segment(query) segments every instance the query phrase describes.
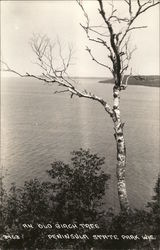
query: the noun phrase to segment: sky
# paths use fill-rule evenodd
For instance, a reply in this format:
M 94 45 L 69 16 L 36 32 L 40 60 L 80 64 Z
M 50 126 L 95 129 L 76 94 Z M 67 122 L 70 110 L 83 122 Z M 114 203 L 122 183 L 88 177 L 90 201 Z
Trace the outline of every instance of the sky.
M 64 48 L 63 52 L 66 57 L 67 53 L 67 48 L 68 44 L 72 44 L 74 51 L 72 62 L 72 64 L 69 69 L 69 74 L 73 76 L 96 77 L 111 77 L 110 73 L 105 68 L 98 65 L 93 61 L 91 59 L 85 48 L 87 46 L 91 48 L 94 56 L 103 63 L 108 63 L 108 58 L 106 52 L 103 47 L 99 46 L 97 43 L 89 42 L 83 29 L 81 28 L 80 23 L 85 24 L 85 19 L 81 10 L 76 1 L 70 1 L 63 0 L 59 1 L 1 1 L 1 51 L 2 59 L 6 62 L 13 68 L 21 73 L 29 72 L 35 74 L 39 74 L 39 68 L 35 63 L 36 59 L 29 43 L 33 33 L 45 34 L 54 42 L 58 37 Z M 155 74 L 159 74 L 159 9 L 157 6 L 140 16 L 136 22 L 136 26 L 146 25 L 149 26 L 145 29 L 136 30 L 132 36 L 131 47 L 136 47 L 137 48 L 133 55 L 131 62 L 132 72 L 135 74 L 143 74 L 148 75 Z M 97 1 L 88 1 L 84 0 L 84 5 L 90 17 L 92 24 L 96 25 L 103 23 L 98 13 L 98 5 Z M 125 15 L 126 9 L 123 5 L 123 1 L 116 1 L 116 6 L 119 10 L 121 15 Z M 108 1 L 105 1 L 106 12 L 109 10 Z

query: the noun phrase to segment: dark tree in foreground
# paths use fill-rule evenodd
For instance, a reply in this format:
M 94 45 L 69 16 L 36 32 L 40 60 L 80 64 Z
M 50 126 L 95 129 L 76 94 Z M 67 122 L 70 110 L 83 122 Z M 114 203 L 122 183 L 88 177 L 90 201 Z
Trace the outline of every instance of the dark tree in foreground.
M 88 150 L 81 149 L 78 151 L 73 151 L 72 153 L 71 164 L 65 164 L 61 161 L 57 162 L 57 161 L 52 164 L 52 169 L 48 171 L 49 176 L 53 179 L 52 189 L 54 190 L 53 199 L 56 203 L 56 213 L 58 217 L 58 221 L 63 223 L 64 222 L 73 223 L 71 222 L 84 223 L 91 223 L 94 221 L 99 220 L 102 215 L 104 215 L 104 211 L 101 211 L 102 207 L 102 199 L 105 194 L 106 188 L 106 183 L 109 178 L 110 177 L 101 170 L 103 164 L 104 166 L 104 158 L 100 158 L 97 154 L 93 154 Z
M 47 171 L 51 179 L 47 182 L 41 182 L 37 179 L 26 181 L 23 187 L 18 188 L 13 184 L 8 194 L 3 190 L 1 197 L 2 205 L 0 209 L 2 220 L 0 224 L 0 241 L 4 245 L 5 249 L 9 248 L 20 249 L 35 249 L 36 247 L 40 249 L 57 247 L 58 248 L 67 246 L 71 243 L 74 245 L 78 244 L 79 249 L 83 249 L 83 240 L 76 241 L 72 240 L 68 241 L 62 239 L 58 240 L 49 240 L 48 234 L 66 234 L 85 233 L 85 229 L 77 230 L 56 229 L 54 225 L 58 222 L 60 224 L 65 224 L 96 223 L 101 224 L 104 220 L 103 199 L 106 192 L 109 176 L 103 172 L 102 167 L 104 164 L 104 158 L 92 153 L 88 150 L 79 149 L 81 150 L 71 152 L 71 160 L 69 164 L 66 164 L 60 161 L 56 161 L 51 164 L 51 169 Z M 17 240 L 7 239 L 7 235 L 23 235 L 23 238 Z M 54 227 L 52 228 L 42 229 L 37 226 L 37 224 L 45 225 L 50 224 Z M 23 224 L 32 224 L 33 228 L 27 228 L 23 227 Z M 89 241 L 87 244 L 90 245 Z
M 66 164 L 59 161 L 54 162 L 51 169 L 47 171 L 51 177 L 51 181 L 45 182 L 41 182 L 37 179 L 26 181 L 23 187 L 18 188 L 13 184 L 8 194 L 3 188 L 1 195 L 1 199 L 2 203 L 0 209 L 2 216 L 2 221 L 0 221 L 0 243 L 3 249 L 24 249 L 29 250 L 34 249 L 62 249 L 67 248 L 81 250 L 90 250 L 92 246 L 95 249 L 123 249 L 148 250 L 153 249 L 158 250 L 160 243 L 159 222 L 160 224 L 160 192 L 159 188 L 160 178 L 158 178 L 154 191 L 156 192 L 151 202 L 149 202 L 149 210 L 135 210 L 127 214 L 123 211 L 117 215 L 113 214 L 109 209 L 106 215 L 103 210 L 103 199 L 107 182 L 109 176 L 104 174 L 102 167 L 104 159 L 95 154 L 90 153 L 90 151 L 81 149 L 72 153 L 71 164 Z M 99 227 L 98 229 L 90 230 L 78 228 L 74 229 L 58 229 L 54 226 L 57 224 L 72 224 L 77 225 L 80 223 L 92 224 L 96 223 Z M 89 237 L 85 241 L 81 239 L 76 240 L 70 239 L 68 240 L 64 239 L 50 240 L 47 235 L 58 234 L 75 234 L 75 233 L 83 235 L 85 232 Z M 110 239 L 94 240 L 92 235 L 117 235 L 118 240 Z M 7 235 L 18 235 L 22 238 L 16 240 L 6 239 Z M 133 236 L 137 237 L 137 240 L 131 238 L 123 240 L 122 235 Z M 32 224 L 33 228 L 25 228 L 22 224 Z M 49 227 L 43 228 L 48 224 L 53 226 L 53 228 Z M 148 240 L 145 235 L 152 237 Z M 36 226 L 41 224 L 41 227 Z
M 2 63 L 5 71 L 7 71 L 15 73 L 22 77 L 32 77 L 45 82 L 51 85 L 57 85 L 63 89 L 54 92 L 56 93 L 67 92 L 71 93 L 71 97 L 76 96 L 86 98 L 98 102 L 110 116 L 114 126 L 114 133 L 117 149 L 117 167 L 116 171 L 117 175 L 117 184 L 118 194 L 121 210 L 129 213 L 130 209 L 127 193 L 125 180 L 126 162 L 126 149 L 123 128 L 124 130 L 124 124 L 121 119 L 120 106 L 120 92 L 126 89 L 131 72 L 129 65 L 134 49 L 130 50 L 130 36 L 132 32 L 147 27 L 145 26 L 137 26 L 136 21 L 139 17 L 151 8 L 160 3 L 159 1 L 144 0 L 146 1 L 138 0 L 133 1 L 129 0 L 120 1 L 127 10 L 124 14 L 119 15 L 119 11 L 116 7 L 116 1 L 109 2 L 101 0 L 97 0 L 97 6 L 99 15 L 101 19 L 100 24 L 93 24 L 86 10 L 84 1 L 76 0 L 85 16 L 86 24 L 81 26 L 85 31 L 89 41 L 97 44 L 97 46 L 102 46 L 106 51 L 106 62 L 104 63 L 93 55 L 92 51 L 88 46 L 86 49 L 93 60 L 100 66 L 111 72 L 114 80 L 113 93 L 113 105 L 111 105 L 105 100 L 86 90 L 79 90 L 78 86 L 74 79 L 70 78 L 67 73 L 68 68 L 70 64 L 72 56 L 72 49 L 70 46 L 67 60 L 63 55 L 60 43 L 54 44 L 45 36 L 33 36 L 31 42 L 31 46 L 37 58 L 37 63 L 40 67 L 42 71 L 42 76 L 27 73 L 23 75 L 11 68 L 6 63 Z M 55 63 L 55 59 L 57 55 L 57 50 L 59 53 L 59 60 Z M 124 76 L 130 74 L 126 77 Z
M 112 247 L 115 249 L 133 249 L 140 250 L 145 249 L 143 250 L 149 249 L 147 250 L 153 249 L 157 250 L 160 249 L 160 226 L 159 228 L 160 222 L 160 175 L 159 175 L 154 188 L 154 196 L 152 197 L 152 201 L 147 203 L 146 208 L 148 209 L 142 210 L 136 210 L 138 209 L 133 210 L 130 214 L 127 214 L 122 212 L 119 214 L 113 217 L 112 223 L 110 224 L 110 228 L 108 233 L 122 235 L 137 235 L 139 239 L 137 240 L 122 240 L 118 242 L 110 242 Z M 150 239 L 146 237 L 150 235 Z
M 152 230 L 154 235 L 157 235 L 157 240 L 158 238 L 159 245 L 158 245 L 160 249 L 160 175 L 159 173 L 158 179 L 155 186 L 154 191 L 155 194 L 154 195 L 151 202 L 148 202 L 148 206 L 150 209 L 151 213 L 152 225 L 153 225 Z

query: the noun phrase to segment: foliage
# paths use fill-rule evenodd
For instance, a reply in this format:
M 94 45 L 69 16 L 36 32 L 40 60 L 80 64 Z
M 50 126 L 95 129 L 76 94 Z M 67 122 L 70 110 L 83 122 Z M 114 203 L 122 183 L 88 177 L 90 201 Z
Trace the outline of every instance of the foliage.
M 160 221 L 160 176 L 159 174 L 154 190 L 155 194 L 152 198 L 152 202 L 148 202 L 147 207 L 151 209 L 143 210 L 144 209 L 138 210 L 137 209 L 130 211 L 130 213 L 129 214 L 123 213 L 122 212 L 119 214 L 113 217 L 108 233 L 111 234 L 117 234 L 121 240 L 122 233 L 124 235 L 138 236 L 139 240 L 132 239 L 128 239 L 111 242 L 107 242 L 107 247 L 113 248 L 116 249 L 142 249 L 154 249 L 158 250 L 160 246 L 160 233 L 159 229 Z M 151 236 L 150 240 L 145 237 L 147 236 Z M 103 246 L 106 247 L 106 245 L 104 242 Z
M 32 180 L 26 181 L 23 187 L 19 188 L 16 187 L 15 184 L 12 184 L 9 192 L 3 199 L 3 213 L 2 222 L 4 230 L 2 234 L 7 235 L 20 235 L 21 239 L 13 240 L 10 239 L 5 241 L 5 247 L 9 248 L 10 247 L 15 247 L 16 249 L 21 248 L 29 247 L 33 247 L 45 242 L 44 241 L 45 238 L 38 237 L 39 232 L 40 231 L 34 228 L 36 222 L 38 223 L 44 221 L 48 218 L 49 212 L 48 201 L 49 195 L 48 197 L 49 192 L 48 188 L 45 183 L 40 183 L 40 181 L 36 179 Z M 25 229 L 22 225 L 25 224 L 33 224 L 33 228 Z M 22 240 L 24 236 L 25 240 Z M 38 239 L 38 244 L 36 243 Z
M 152 226 L 152 233 L 157 236 L 157 246 L 160 247 L 160 174 L 159 174 L 154 190 L 155 195 L 152 197 L 152 201 L 150 202 L 148 202 L 148 206 L 150 209 L 150 214 L 152 222 L 151 224 Z
M 1 233 L 7 235 L 21 235 L 21 240 L 10 240 L 2 241 L 5 249 L 11 248 L 20 249 L 25 248 L 32 249 L 44 247 L 49 248 L 54 246 L 57 247 L 68 245 L 69 241 L 64 240 L 58 241 L 49 240 L 47 236 L 48 234 L 61 233 L 66 233 L 66 230 L 57 230 L 55 227 L 42 230 L 37 225 L 38 223 L 42 225 L 48 224 L 53 225 L 57 223 L 64 223 L 68 224 L 73 223 L 95 223 L 101 220 L 99 219 L 105 215 L 101 208 L 103 195 L 105 194 L 106 184 L 109 178 L 109 175 L 105 174 L 102 169 L 102 165 L 104 164 L 104 158 L 99 157 L 97 154 L 93 154 L 88 150 L 81 149 L 73 152 L 70 164 L 66 164 L 60 161 L 56 161 L 51 164 L 52 168 L 47 171 L 52 181 L 42 182 L 36 179 L 25 182 L 23 187 L 17 188 L 13 183 L 8 194 L 2 194 L 2 206 L 1 211 L 3 216 L 1 226 L 5 230 L 1 230 Z M 23 224 L 32 224 L 34 227 L 25 228 L 24 229 Z M 78 242 L 82 250 L 84 245 L 83 240 Z M 75 233 L 75 230 L 70 230 L 70 233 Z
M 101 167 L 104 163 L 104 158 L 100 158 L 97 154 L 91 154 L 89 150 L 80 149 L 79 151 L 73 151 L 72 153 L 71 164 L 65 164 L 61 161 L 52 163 L 52 169 L 47 172 L 52 177 L 53 181 L 52 186 L 54 191 L 54 199 L 56 203 L 56 213 L 58 216 L 58 221 L 67 221 L 81 223 L 87 222 L 91 221 L 92 222 L 99 218 L 103 213 L 103 211 L 97 213 L 97 209 L 102 205 L 102 198 L 105 193 L 106 183 L 109 178 L 109 176 L 102 171 Z
M 160 214 L 160 184 L 160 176 L 159 176 L 154 189 L 155 193 L 151 201 L 147 205 L 147 210 L 133 210 L 128 213 L 121 212 L 117 215 L 113 213 L 111 209 L 104 213 L 103 195 L 106 193 L 107 183 L 109 176 L 103 172 L 102 167 L 104 163 L 104 158 L 99 157 L 97 154 L 93 154 L 88 150 L 79 149 L 81 150 L 71 152 L 71 160 L 68 165 L 60 161 L 56 161 L 51 164 L 51 169 L 47 171 L 50 179 L 48 182 L 41 182 L 37 179 L 26 181 L 23 187 L 17 188 L 15 184 L 12 185 L 8 193 L 2 187 L 1 198 L 2 203 L 1 208 L 2 221 L 0 224 L 0 231 L 1 235 L 20 235 L 21 240 L 14 240 L 10 239 L 1 241 L 4 249 L 46 249 L 54 248 L 85 249 L 107 249 L 159 249 L 160 236 L 159 232 Z M 73 239 L 49 240 L 48 234 L 64 234 L 68 233 L 73 234 L 87 234 L 89 238 L 87 241 L 82 239 L 77 240 Z M 92 224 L 97 224 L 101 228 L 91 230 L 78 228 L 74 229 L 58 228 L 54 226 L 57 224 L 71 224 L 77 225 L 81 223 Z M 93 240 L 93 234 L 104 235 L 117 235 L 119 240 L 108 239 L 106 240 Z M 46 225 L 53 225 L 50 227 L 41 229 L 37 224 Z M 142 239 L 147 235 L 152 236 L 157 239 Z M 24 228 L 23 224 L 32 224 L 33 227 Z M 138 238 L 123 239 L 123 235 L 131 237 L 133 236 Z

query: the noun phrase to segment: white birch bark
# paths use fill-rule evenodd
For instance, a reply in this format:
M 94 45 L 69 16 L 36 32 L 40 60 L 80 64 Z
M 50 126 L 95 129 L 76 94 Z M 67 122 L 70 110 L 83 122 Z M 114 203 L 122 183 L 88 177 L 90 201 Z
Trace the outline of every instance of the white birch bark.
M 126 149 L 124 136 L 123 129 L 124 123 L 122 123 L 120 115 L 120 109 L 119 105 L 120 101 L 120 93 L 119 95 L 120 90 L 115 86 L 114 85 L 113 92 L 114 103 L 113 108 L 114 114 L 112 118 L 114 125 L 115 135 L 114 133 L 117 149 L 117 166 L 116 170 L 117 178 L 117 187 L 119 200 L 121 211 L 129 212 L 130 210 L 130 208 L 127 194 L 125 177 L 126 165 Z

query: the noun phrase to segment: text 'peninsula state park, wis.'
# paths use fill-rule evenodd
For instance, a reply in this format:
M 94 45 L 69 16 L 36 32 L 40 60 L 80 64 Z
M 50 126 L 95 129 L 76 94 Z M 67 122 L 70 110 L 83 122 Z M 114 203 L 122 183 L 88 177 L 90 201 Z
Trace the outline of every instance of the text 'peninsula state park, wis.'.
M 7 1 L 1 0 L 1 7 L 1 157 L 0 180 L 0 250 L 160 250 L 160 205 L 159 110 L 160 65 L 159 60 L 159 24 L 160 0 L 60 0 Z

